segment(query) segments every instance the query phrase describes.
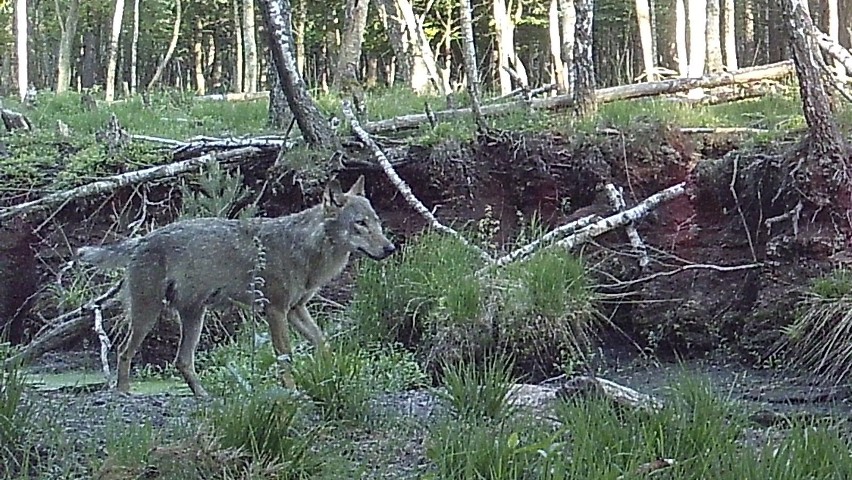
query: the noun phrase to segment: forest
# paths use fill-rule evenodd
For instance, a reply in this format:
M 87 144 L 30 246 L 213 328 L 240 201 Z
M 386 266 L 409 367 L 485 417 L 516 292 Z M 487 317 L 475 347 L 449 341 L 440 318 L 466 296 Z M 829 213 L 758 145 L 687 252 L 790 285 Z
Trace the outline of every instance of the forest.
M 849 411 L 852 332 L 852 177 L 848 141 L 852 120 L 852 5 L 844 0 L 334 0 L 322 4 L 302 0 L 0 0 L 0 478 L 194 479 L 309 478 L 421 479 L 844 478 L 851 469 Z

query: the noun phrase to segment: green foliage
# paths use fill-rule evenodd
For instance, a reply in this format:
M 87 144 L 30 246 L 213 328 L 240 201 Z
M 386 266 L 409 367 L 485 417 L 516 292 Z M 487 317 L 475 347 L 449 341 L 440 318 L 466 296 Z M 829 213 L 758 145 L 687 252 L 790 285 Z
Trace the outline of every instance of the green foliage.
M 433 465 L 432 471 L 424 479 L 505 480 L 544 479 L 549 478 L 550 465 L 558 459 L 565 461 L 564 432 L 554 431 L 542 425 L 540 419 L 520 418 L 498 423 L 469 423 L 453 421 L 446 421 L 438 424 L 430 430 L 426 446 L 426 455 Z
M 218 162 L 212 161 L 207 164 L 205 172 L 198 177 L 197 183 L 193 189 L 187 181 L 181 182 L 181 194 L 182 202 L 180 216 L 184 218 L 203 217 L 219 217 L 232 218 L 237 217 L 243 219 L 251 218 L 257 215 L 257 206 L 253 204 L 244 205 L 251 194 L 244 186 L 244 179 L 238 168 L 234 173 L 227 172 Z
M 15 472 L 25 469 L 28 463 L 29 452 L 27 448 L 26 436 L 33 427 L 34 414 L 33 405 L 23 396 L 26 387 L 24 374 L 17 365 L 3 366 L 8 354 L 0 350 L 0 475 L 7 475 L 14 476 Z
M 322 472 L 329 459 L 327 454 L 318 450 L 317 446 L 325 427 L 312 427 L 305 422 L 306 405 L 291 392 L 276 387 L 249 394 L 239 394 L 226 397 L 223 404 L 213 409 L 208 416 L 221 445 L 226 448 L 244 449 L 256 459 L 271 460 L 279 464 L 279 479 L 301 479 L 314 478 Z
M 443 369 L 443 384 L 446 390 L 438 393 L 443 400 L 463 422 L 474 423 L 482 420 L 499 421 L 511 416 L 515 410 L 508 397 L 514 383 L 512 376 L 512 363 L 509 358 L 494 354 L 480 366 L 471 361 L 461 362 L 457 364 L 444 364 Z
M 810 290 L 814 294 L 824 299 L 838 299 L 852 294 L 852 269 L 844 268 L 836 268 L 829 274 L 819 277 L 812 282 Z

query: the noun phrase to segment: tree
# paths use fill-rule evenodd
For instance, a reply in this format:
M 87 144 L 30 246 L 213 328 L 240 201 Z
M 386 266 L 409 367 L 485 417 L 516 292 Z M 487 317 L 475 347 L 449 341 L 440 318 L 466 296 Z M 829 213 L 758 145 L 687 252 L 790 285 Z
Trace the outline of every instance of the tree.
M 257 91 L 259 70 L 255 19 L 254 0 L 244 0 L 243 5 L 243 30 L 242 34 L 244 43 L 244 59 L 245 63 L 244 68 L 245 79 L 243 85 L 243 90 L 248 93 L 253 93 Z
M 576 11 L 575 0 L 558 0 L 559 6 L 560 30 L 562 42 L 561 47 L 561 53 L 565 77 L 564 93 L 570 93 L 573 89 L 575 75 L 573 66 L 574 62 L 574 48 L 576 28 Z
M 72 48 L 76 33 L 79 14 L 79 0 L 70 0 L 64 24 L 61 29 L 61 35 L 57 63 L 56 92 L 58 94 L 64 93 L 68 88 L 70 84 Z
M 735 23 L 735 7 L 734 0 L 725 0 L 723 17 L 724 31 L 725 61 L 727 70 L 732 72 L 738 70 L 737 49 L 737 41 Z
M 462 34 L 464 39 L 463 52 L 465 71 L 468 78 L 468 89 L 471 99 L 471 108 L 478 130 L 483 132 L 488 130 L 488 126 L 481 111 L 480 104 L 479 79 L 472 23 L 472 8 L 470 0 L 462 0 L 459 5 Z
M 241 0 L 232 0 L 232 18 L 234 29 L 234 37 L 235 43 L 234 48 L 235 52 L 232 91 L 236 93 L 243 93 L 244 69 L 243 38 L 243 29 L 241 20 L 240 5 Z
M 22 101 L 26 98 L 27 92 L 29 85 L 29 78 L 28 65 L 29 61 L 28 54 L 28 37 L 27 4 L 26 0 L 17 0 L 15 6 L 16 32 L 16 42 L 18 73 L 17 78 L 18 82 L 19 96 Z
M 130 90 L 131 94 L 137 93 L 138 87 L 138 45 L 140 29 L 140 0 L 134 0 L 133 29 L 131 42 L 130 77 Z
M 336 73 L 332 85 L 338 89 L 345 84 L 357 83 L 357 67 L 360 61 L 364 32 L 366 25 L 369 6 L 369 0 L 347 0 L 346 7 L 345 26 L 337 62 Z M 356 68 L 352 68 L 353 64 Z
M 675 22 L 675 40 L 678 70 L 680 76 L 685 78 L 689 76 L 689 57 L 687 51 L 687 45 L 686 34 L 687 30 L 685 0 L 675 0 L 676 19 Z
M 596 83 L 593 58 L 593 18 L 594 4 L 593 0 L 575 0 L 576 16 L 576 37 L 574 47 L 574 63 L 575 80 L 573 92 L 573 102 L 575 115 L 580 118 L 588 117 L 596 112 L 596 102 L 595 95 Z
M 707 48 L 706 52 L 707 72 L 717 72 L 722 70 L 723 66 L 720 23 L 720 0 L 707 0 L 707 11 L 706 36 Z
M 497 56 L 498 60 L 497 67 L 501 94 L 505 95 L 512 91 L 512 76 L 509 70 L 514 67 L 517 72 L 518 69 L 519 59 L 515 49 L 514 38 L 515 24 L 510 14 L 507 10 L 506 0 L 492 0 L 495 28 L 497 48 Z
M 840 25 L 838 0 L 827 0 L 828 8 L 828 34 L 832 41 L 839 44 L 840 43 L 839 36 L 839 29 Z M 835 61 L 836 75 L 840 78 L 846 78 L 846 68 L 839 62 Z
M 295 118 L 304 139 L 309 146 L 316 148 L 339 148 L 339 141 L 308 92 L 307 86 L 298 71 L 294 53 L 292 30 L 292 8 L 289 0 L 261 0 L 260 3 L 269 43 L 283 91 L 291 111 Z
M 177 45 L 180 33 L 180 28 L 182 17 L 182 7 L 181 0 L 175 0 L 175 17 L 173 25 L 172 35 L 166 52 L 162 60 L 157 67 L 153 76 L 147 86 L 148 90 L 152 89 L 160 79 L 166 66 L 171 58 Z
M 105 88 L 105 101 L 112 102 L 115 98 L 115 88 L 119 42 L 125 5 L 125 0 L 116 0 L 114 9 L 110 39 L 108 52 L 106 85 Z
M 654 57 L 654 39 L 652 31 L 651 9 L 648 0 L 635 0 L 637 19 L 643 56 L 643 60 L 645 71 L 647 81 L 655 81 L 657 77 L 656 74 L 656 60 Z

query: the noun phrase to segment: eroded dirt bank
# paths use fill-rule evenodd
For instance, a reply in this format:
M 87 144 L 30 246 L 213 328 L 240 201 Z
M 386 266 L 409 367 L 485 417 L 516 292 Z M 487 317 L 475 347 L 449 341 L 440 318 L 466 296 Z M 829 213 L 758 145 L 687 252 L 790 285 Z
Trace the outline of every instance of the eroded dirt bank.
M 832 256 L 848 247 L 849 231 L 838 231 L 821 216 L 793 236 L 791 222 L 780 222 L 767 229 L 764 221 L 790 210 L 774 193 L 781 187 L 781 160 L 796 139 L 746 147 L 748 138 L 733 136 L 687 135 L 674 128 L 653 124 L 636 126 L 622 135 L 502 134 L 479 138 L 470 144 L 450 140 L 433 147 L 411 147 L 396 168 L 415 193 L 444 223 L 461 226 L 489 216 L 500 222 L 494 239 L 498 244 L 511 241 L 519 228 L 519 219 L 537 214 L 549 228 L 594 212 L 606 216 L 611 208 L 600 186 L 609 181 L 622 188 L 629 206 L 676 183 L 687 182 L 688 194 L 664 204 L 636 226 L 651 250 L 652 264 L 641 272 L 622 228 L 601 237 L 581 250 L 603 292 L 621 294 L 624 301 L 608 302 L 602 307 L 622 333 L 601 336 L 616 345 L 635 343 L 657 354 L 696 357 L 721 348 L 754 363 L 768 355 L 779 336 L 779 327 L 791 321 L 792 307 L 809 278 L 832 267 Z M 11 319 L 10 338 L 16 342 L 27 341 L 55 311 L 52 305 L 38 302 L 39 292 L 56 279 L 62 263 L 70 258 L 70 248 L 123 236 L 146 200 L 148 220 L 172 218 L 179 203 L 179 191 L 167 183 L 151 187 L 144 197 L 129 187 L 113 195 L 66 206 L 36 234 L 31 233 L 45 219 L 25 217 L 0 230 L 0 267 L 4 281 L 0 303 L 0 318 Z M 349 167 L 339 175 L 344 186 L 364 173 L 370 198 L 389 229 L 402 242 L 425 227 L 425 221 L 410 208 L 378 168 Z M 266 189 L 260 205 L 265 214 L 274 216 L 298 210 L 319 201 L 320 186 L 293 172 L 283 172 Z M 142 359 L 156 363 L 172 360 L 178 329 L 169 324 L 147 339 Z M 261 157 L 241 166 L 249 187 L 258 190 L 271 175 L 268 169 L 275 159 Z M 636 282 L 640 278 L 681 267 L 689 263 L 729 266 L 760 263 L 760 267 L 723 272 L 711 269 L 695 269 Z M 346 301 L 351 283 L 345 276 L 325 293 Z

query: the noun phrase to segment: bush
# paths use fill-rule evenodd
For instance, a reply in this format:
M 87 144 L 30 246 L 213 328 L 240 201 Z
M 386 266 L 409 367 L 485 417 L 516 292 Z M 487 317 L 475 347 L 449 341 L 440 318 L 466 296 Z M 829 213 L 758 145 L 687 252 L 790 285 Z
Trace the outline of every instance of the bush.
M 449 405 L 460 419 L 466 422 L 474 422 L 482 419 L 501 420 L 512 415 L 514 408 L 509 402 L 508 396 L 514 384 L 512 376 L 512 364 L 507 357 L 494 356 L 481 367 L 471 362 L 464 362 L 454 365 L 444 365 L 443 382 L 446 391 L 439 393 L 445 403 Z
M 23 374 L 17 365 L 1 366 L 8 356 L 0 350 L 0 476 L 5 475 L 13 477 L 15 473 L 27 467 L 29 451 L 26 445 L 26 436 L 33 426 L 34 412 L 32 406 L 24 397 L 25 379 Z

